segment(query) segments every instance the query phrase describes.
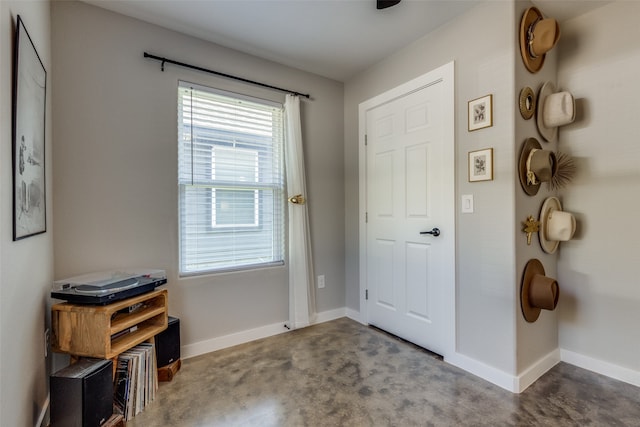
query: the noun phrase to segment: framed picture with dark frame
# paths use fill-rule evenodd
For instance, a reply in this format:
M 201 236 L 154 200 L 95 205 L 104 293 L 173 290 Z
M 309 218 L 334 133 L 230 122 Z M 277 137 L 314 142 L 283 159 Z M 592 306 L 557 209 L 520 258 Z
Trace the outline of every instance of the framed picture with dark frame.
M 45 142 L 46 79 L 47 75 L 43 64 L 20 16 L 17 15 L 14 44 L 12 134 L 13 174 L 13 241 L 19 240 L 34 235 L 46 232 Z
M 493 149 L 491 148 L 474 151 L 468 153 L 469 159 L 468 157 L 469 182 L 493 180 Z
M 492 95 L 490 94 L 483 97 L 472 100 L 468 102 L 468 131 L 473 131 L 484 128 L 493 126 L 492 114 L 493 116 L 492 105 Z

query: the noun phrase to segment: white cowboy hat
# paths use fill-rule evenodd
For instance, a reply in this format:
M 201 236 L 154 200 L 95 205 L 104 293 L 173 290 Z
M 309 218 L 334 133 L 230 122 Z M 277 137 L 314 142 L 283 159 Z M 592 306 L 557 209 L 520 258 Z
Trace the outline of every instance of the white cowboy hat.
M 541 247 L 547 253 L 553 254 L 558 248 L 559 242 L 570 240 L 574 235 L 576 228 L 576 220 L 572 213 L 562 211 L 562 207 L 558 198 L 554 197 L 549 197 L 543 203 L 540 214 L 540 229 L 538 234 Z
M 536 117 L 538 130 L 545 140 L 551 142 L 555 140 L 558 131 L 558 127 L 572 123 L 575 119 L 575 101 L 573 96 L 569 91 L 555 92 L 555 88 L 552 82 L 545 82 L 541 88 L 538 97 Z

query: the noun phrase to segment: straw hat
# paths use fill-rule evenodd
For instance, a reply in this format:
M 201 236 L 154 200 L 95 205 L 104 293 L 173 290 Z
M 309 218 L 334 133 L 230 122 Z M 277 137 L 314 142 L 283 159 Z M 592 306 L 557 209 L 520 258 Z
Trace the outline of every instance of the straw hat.
M 521 185 L 523 189 L 527 194 L 532 196 L 537 194 L 541 182 L 550 182 L 557 172 L 558 164 L 555 153 L 549 150 L 542 150 L 539 142 L 534 138 L 528 138 L 524 143 L 520 154 L 518 170 Z
M 545 271 L 541 262 L 537 259 L 530 259 L 526 265 L 523 273 L 520 298 L 521 302 L 521 307 L 524 317 L 527 322 L 533 322 L 537 320 L 540 314 L 541 309 L 552 310 L 556 308 L 559 296 L 559 287 L 556 280 L 545 275 Z
M 544 139 L 550 142 L 554 141 L 557 135 L 559 126 L 563 126 L 572 123 L 575 119 L 575 101 L 573 95 L 569 92 L 565 91 L 561 92 L 555 92 L 555 88 L 552 82 L 545 82 L 541 88 L 538 97 L 538 103 L 536 115 L 537 126 L 540 133 Z
M 553 254 L 557 249 L 560 241 L 569 241 L 573 236 L 576 229 L 576 220 L 572 213 L 562 211 L 562 207 L 558 198 L 554 197 L 549 197 L 543 203 L 540 214 L 540 229 L 538 234 L 541 247 L 547 253 Z
M 560 29 L 556 19 L 544 18 L 541 12 L 535 7 L 530 7 L 525 11 L 521 20 L 520 33 L 520 47 L 521 53 L 525 67 L 532 73 L 538 72 L 542 67 L 544 63 L 546 53 L 556 45 L 560 36 Z

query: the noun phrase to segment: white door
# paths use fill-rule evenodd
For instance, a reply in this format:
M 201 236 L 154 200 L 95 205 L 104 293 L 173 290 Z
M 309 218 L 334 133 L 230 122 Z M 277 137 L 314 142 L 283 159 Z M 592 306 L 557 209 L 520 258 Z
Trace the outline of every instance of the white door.
M 449 350 L 455 331 L 450 323 L 456 319 L 447 311 L 455 308 L 454 279 L 454 213 L 453 114 L 452 101 L 446 97 L 453 97 L 443 79 L 439 78 L 409 93 L 403 94 L 366 110 L 366 274 L 368 323 L 437 353 L 444 354 Z

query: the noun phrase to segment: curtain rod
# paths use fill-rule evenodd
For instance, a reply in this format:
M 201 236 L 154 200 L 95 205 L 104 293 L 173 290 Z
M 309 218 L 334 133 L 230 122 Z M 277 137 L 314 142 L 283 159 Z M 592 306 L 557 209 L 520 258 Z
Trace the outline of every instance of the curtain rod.
M 163 72 L 165 63 L 168 63 L 192 69 L 228 78 L 259 86 L 304 97 L 310 98 L 310 94 L 305 94 L 290 90 L 266 84 L 235 76 L 219 72 L 205 68 L 181 62 L 154 55 L 144 52 L 144 57 L 156 60 L 161 61 L 161 69 Z

